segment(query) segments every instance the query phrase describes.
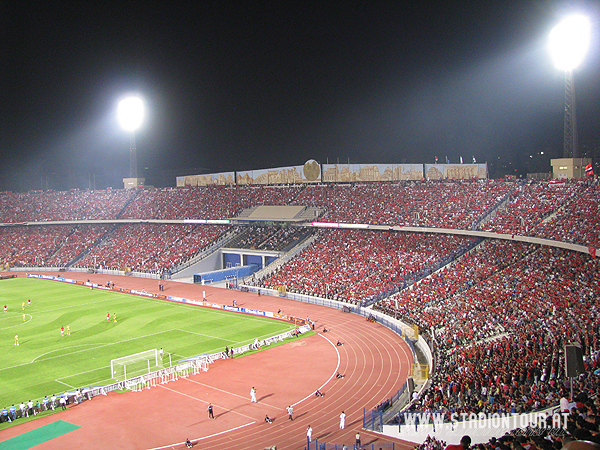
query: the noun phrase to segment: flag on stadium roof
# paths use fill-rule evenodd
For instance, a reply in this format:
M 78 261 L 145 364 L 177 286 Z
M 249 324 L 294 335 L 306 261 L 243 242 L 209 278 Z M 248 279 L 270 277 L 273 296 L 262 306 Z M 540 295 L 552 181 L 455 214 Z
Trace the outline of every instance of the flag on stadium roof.
M 586 176 L 593 176 L 594 174 L 592 166 L 591 162 L 590 164 L 589 162 L 585 169 Z

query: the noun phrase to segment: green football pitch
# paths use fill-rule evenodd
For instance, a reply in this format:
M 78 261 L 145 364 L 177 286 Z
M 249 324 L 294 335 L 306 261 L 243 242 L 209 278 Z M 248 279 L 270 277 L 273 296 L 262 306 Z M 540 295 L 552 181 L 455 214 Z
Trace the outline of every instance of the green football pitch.
M 174 364 L 179 360 L 203 354 L 223 351 L 225 346 L 236 347 L 293 329 L 293 324 L 271 319 L 119 293 L 47 280 L 17 278 L 0 281 L 0 388 L 0 407 L 71 391 L 76 388 L 109 384 L 116 380 L 111 379 L 110 360 L 152 349 L 164 348 L 164 365 L 168 366 L 168 354 Z M 61 327 L 65 327 L 65 335 L 61 336 Z M 17 334 L 19 345 L 14 345 Z M 7 312 L 2 311 L 5 304 L 8 308 Z M 116 313 L 117 323 L 112 319 Z M 66 331 L 70 326 L 70 336 Z

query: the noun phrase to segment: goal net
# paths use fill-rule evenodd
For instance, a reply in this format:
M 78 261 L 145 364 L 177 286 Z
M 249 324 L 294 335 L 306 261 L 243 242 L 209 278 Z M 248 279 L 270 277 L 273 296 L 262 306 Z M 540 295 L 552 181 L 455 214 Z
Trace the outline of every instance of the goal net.
M 118 358 L 111 360 L 110 369 L 111 367 L 111 377 L 120 381 L 132 378 L 143 374 L 152 372 L 162 368 L 162 362 L 159 357 L 159 353 L 157 349 L 154 349 Z

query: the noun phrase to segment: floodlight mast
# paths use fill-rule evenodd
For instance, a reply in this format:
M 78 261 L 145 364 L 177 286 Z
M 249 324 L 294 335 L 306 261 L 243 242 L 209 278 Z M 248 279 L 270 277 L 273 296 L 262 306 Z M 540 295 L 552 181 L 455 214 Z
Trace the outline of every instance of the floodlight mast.
M 578 146 L 576 112 L 576 101 L 573 71 L 582 61 L 588 49 L 590 38 L 590 23 L 586 17 L 579 15 L 573 15 L 566 18 L 551 31 L 549 48 L 556 67 L 565 71 L 565 94 L 564 127 L 563 158 L 579 158 Z
M 143 101 L 137 97 L 130 97 L 121 101 L 118 106 L 118 118 L 122 128 L 125 130 L 130 132 L 130 178 L 138 178 L 136 143 L 135 136 L 135 130 L 139 128 L 142 122 L 144 113 Z
M 563 143 L 563 158 L 579 158 L 578 143 L 578 139 L 576 113 L 576 101 L 575 88 L 572 70 L 565 70 L 565 97 Z
M 129 173 L 130 178 L 138 178 L 137 159 L 136 145 L 135 136 L 135 131 L 132 130 L 130 134 L 130 175 Z

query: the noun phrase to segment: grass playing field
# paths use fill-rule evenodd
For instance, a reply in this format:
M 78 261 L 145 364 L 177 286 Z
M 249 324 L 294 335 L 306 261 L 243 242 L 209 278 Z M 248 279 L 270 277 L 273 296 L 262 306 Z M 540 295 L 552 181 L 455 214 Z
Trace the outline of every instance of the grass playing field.
M 62 393 L 81 387 L 104 385 L 112 383 L 109 360 L 156 348 L 164 349 L 164 366 L 168 365 L 168 354 L 172 355 L 173 365 L 178 360 L 206 353 L 213 353 L 224 350 L 225 346 L 235 347 L 252 342 L 256 337 L 261 338 L 271 336 L 293 329 L 295 325 L 276 320 L 106 291 L 46 280 L 17 278 L 0 281 L 0 407 Z M 61 336 L 60 328 L 65 327 L 65 336 Z M 7 312 L 2 311 L 5 304 L 9 307 Z M 116 324 L 113 319 L 115 312 L 118 318 Z M 19 346 L 14 345 L 17 334 Z M 66 333 L 67 325 L 71 334 Z

